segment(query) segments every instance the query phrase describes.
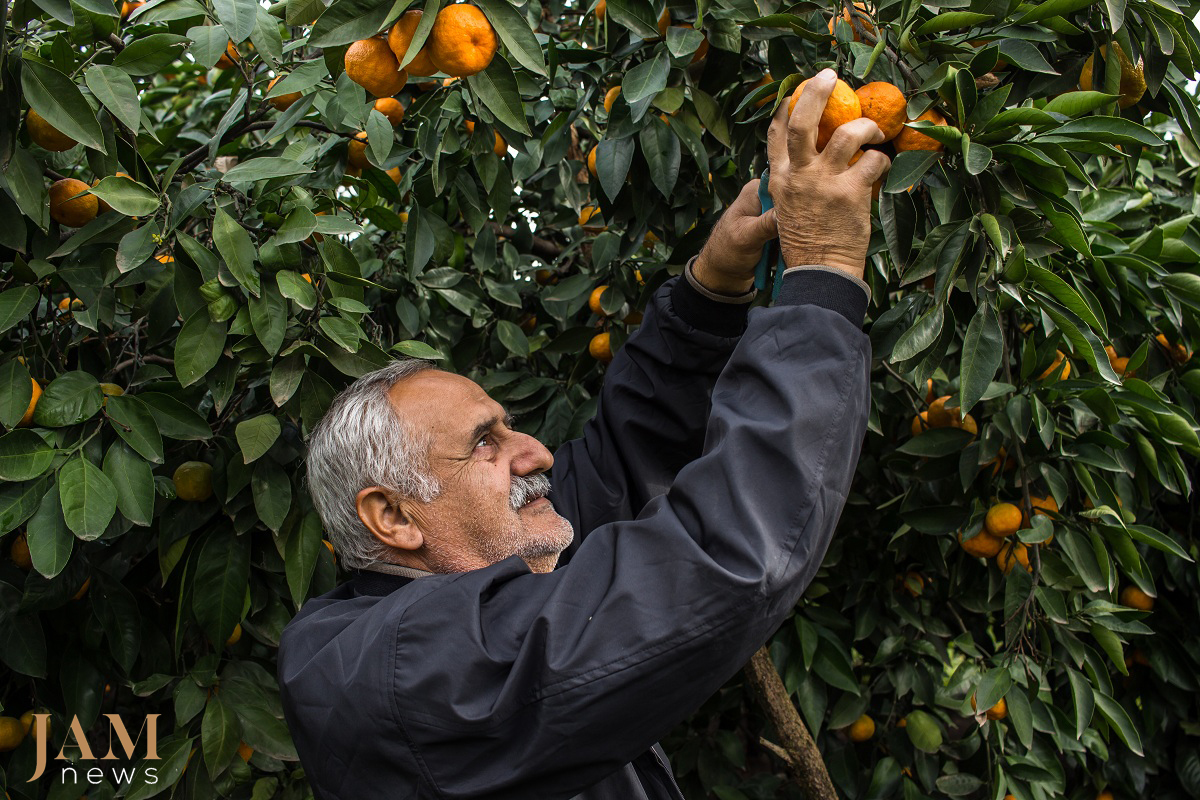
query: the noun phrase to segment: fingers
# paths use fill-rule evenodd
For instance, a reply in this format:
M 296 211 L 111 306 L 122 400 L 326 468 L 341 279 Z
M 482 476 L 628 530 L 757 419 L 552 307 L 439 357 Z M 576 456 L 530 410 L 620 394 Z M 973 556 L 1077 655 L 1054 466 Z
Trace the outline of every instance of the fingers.
M 756 244 L 760 247 L 764 244 L 778 237 L 778 230 L 776 210 L 773 208 L 751 220 L 750 233 L 756 240 Z
M 841 165 L 847 164 L 852 156 L 865 145 L 882 142 L 884 136 L 878 125 L 873 120 L 863 117 L 846 123 L 838 127 L 834 132 L 823 152 L 834 163 Z
M 788 156 L 791 161 L 803 164 L 816 155 L 816 141 L 819 122 L 836 82 L 836 73 L 831 69 L 824 69 L 815 76 L 808 80 L 797 100 L 788 120 Z M 791 102 L 790 97 L 785 104 Z
M 891 169 L 891 160 L 882 152 L 875 150 L 866 150 L 863 155 L 848 171 L 860 174 L 866 185 L 872 185 Z
M 787 140 L 788 136 L 788 113 L 789 99 L 785 97 L 777 109 L 768 130 L 767 139 L 767 149 L 769 166 L 775 171 L 781 171 L 786 168 L 788 148 Z

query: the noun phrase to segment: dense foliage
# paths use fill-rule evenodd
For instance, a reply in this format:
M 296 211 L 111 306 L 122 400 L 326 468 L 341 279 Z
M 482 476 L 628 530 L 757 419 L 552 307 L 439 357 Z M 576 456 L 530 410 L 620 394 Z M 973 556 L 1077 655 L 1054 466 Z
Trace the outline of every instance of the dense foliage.
M 721 210 L 765 165 L 765 130 L 777 98 L 823 66 L 834 65 L 852 86 L 883 80 L 903 90 L 910 120 L 932 107 L 947 124 L 916 123 L 934 142 L 898 153 L 877 205 L 869 268 L 874 404 L 856 484 L 823 570 L 771 652 L 844 797 L 894 798 L 1200 797 L 1200 576 L 1193 520 L 1200 373 L 1190 359 L 1200 335 L 1200 229 L 1195 220 L 1200 109 L 1189 85 L 1200 57 L 1199 4 L 1164 0 L 906 0 L 841 7 L 732 0 L 663 6 L 660 0 L 600 0 L 599 7 L 479 0 L 502 46 L 483 70 L 456 80 L 408 76 L 400 121 L 344 72 L 349 45 L 387 31 L 410 2 L 283 0 L 267 9 L 250 0 L 13 0 L 0 43 L 0 480 L 0 714 L 49 713 L 53 757 L 75 716 L 102 755 L 111 712 L 132 724 L 160 712 L 158 782 L 105 775 L 99 786 L 61 786 L 56 766 L 34 784 L 35 737 L 19 724 L 0 725 L 0 787 L 21 798 L 303 797 L 309 792 L 282 719 L 273 665 L 280 632 L 303 601 L 336 585 L 338 567 L 302 482 L 303 439 L 341 386 L 399 353 L 430 357 L 477 380 L 550 447 L 576 434 L 593 413 L 608 351 L 620 349 L 651 292 L 697 251 Z M 735 680 L 666 742 L 689 797 L 794 798 L 760 712 Z M 990 508 L 1014 503 L 1016 520 L 994 560 L 968 554 Z M 443 3 L 427 0 L 410 48 L 413 62 Z

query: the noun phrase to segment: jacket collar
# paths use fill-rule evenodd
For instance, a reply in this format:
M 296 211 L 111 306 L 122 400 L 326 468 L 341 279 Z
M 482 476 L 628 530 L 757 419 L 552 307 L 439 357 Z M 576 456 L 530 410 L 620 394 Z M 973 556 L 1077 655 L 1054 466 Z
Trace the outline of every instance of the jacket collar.
M 359 594 L 385 596 L 414 580 L 434 574 L 426 571 L 392 564 L 377 563 L 365 568 L 351 570 L 353 586 Z

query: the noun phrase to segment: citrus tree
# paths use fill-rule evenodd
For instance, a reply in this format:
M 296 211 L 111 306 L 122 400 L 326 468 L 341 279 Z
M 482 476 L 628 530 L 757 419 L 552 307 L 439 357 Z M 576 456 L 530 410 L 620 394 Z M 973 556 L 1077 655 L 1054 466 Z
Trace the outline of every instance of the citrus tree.
M 864 114 L 881 124 L 894 165 L 878 191 L 869 261 L 874 403 L 856 483 L 821 573 L 768 650 L 788 706 L 813 734 L 836 792 L 848 798 L 1200 798 L 1200 575 L 1193 521 L 1200 372 L 1191 362 L 1200 306 L 1196 71 L 1200 4 L 1161 0 L 904 0 L 851 4 L 599 0 L 596 5 L 285 0 L 265 8 L 250 0 L 6 0 L 0 51 L 0 481 L 0 784 L 11 798 L 304 797 L 310 794 L 282 717 L 273 662 L 281 631 L 304 600 L 336 585 L 339 567 L 302 482 L 304 438 L 340 387 L 399 354 L 426 357 L 475 379 L 549 447 L 576 435 L 594 411 L 606 364 L 638 324 L 647 298 L 697 252 L 722 209 L 765 167 L 765 129 L 774 110 L 820 67 L 834 66 L 844 81 L 827 108 L 823 129 Z M 731 800 L 802 796 L 781 713 L 736 678 L 666 742 L 687 796 Z M 120 776 L 78 746 L 107 739 L 109 713 L 136 726 L 159 713 L 158 759 Z M 51 749 L 78 762 L 80 780 L 64 780 L 57 761 L 33 783 L 40 725 Z

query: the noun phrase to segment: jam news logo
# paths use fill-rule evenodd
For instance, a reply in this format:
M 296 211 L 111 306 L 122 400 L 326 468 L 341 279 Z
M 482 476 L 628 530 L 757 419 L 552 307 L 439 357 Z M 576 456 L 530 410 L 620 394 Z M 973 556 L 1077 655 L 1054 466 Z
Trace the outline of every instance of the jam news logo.
M 146 762 L 159 760 L 157 749 L 157 721 L 161 714 L 149 714 L 137 732 L 137 739 L 131 738 L 121 716 L 112 712 L 104 715 L 109 720 L 109 748 L 107 754 L 97 759 L 87 738 L 77 716 L 72 717 L 67 737 L 55 760 L 70 761 L 65 752 L 73 737 L 75 746 L 79 751 L 79 761 L 103 761 L 116 760 L 120 758 L 114 751 L 113 733 L 116 734 L 117 743 L 124 752 L 126 759 L 133 760 L 135 747 L 145 730 L 146 738 Z M 34 782 L 43 775 L 47 765 L 47 735 L 50 714 L 35 714 L 37 737 L 37 756 L 35 773 L 27 782 Z M 113 778 L 119 783 L 129 783 L 136 774 L 136 767 L 113 769 Z M 104 776 L 99 766 L 90 768 L 85 776 L 89 783 L 98 783 Z M 157 767 L 150 766 L 144 769 L 145 782 L 152 785 L 158 783 Z M 78 777 L 74 763 L 61 767 L 63 782 L 69 773 L 77 783 Z

